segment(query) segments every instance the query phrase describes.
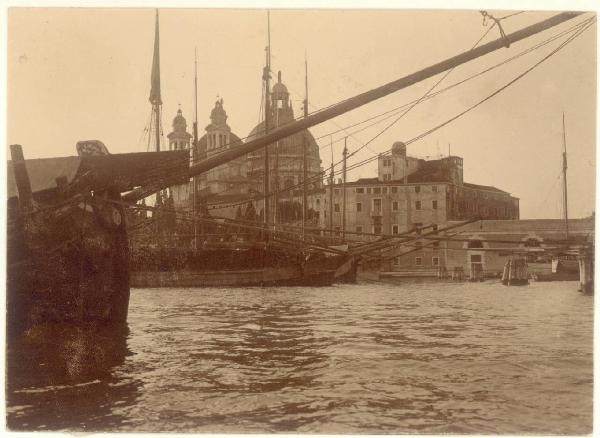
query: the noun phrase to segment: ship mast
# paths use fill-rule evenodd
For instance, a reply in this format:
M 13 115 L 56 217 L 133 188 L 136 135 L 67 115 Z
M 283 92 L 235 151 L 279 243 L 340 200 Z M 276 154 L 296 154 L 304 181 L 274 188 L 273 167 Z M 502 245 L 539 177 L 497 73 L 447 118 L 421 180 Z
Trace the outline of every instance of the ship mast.
M 268 31 L 266 53 L 266 64 L 263 70 L 263 76 L 265 95 L 265 105 L 264 103 L 265 118 L 264 122 L 265 128 L 265 135 L 269 134 L 270 110 L 270 12 L 267 10 Z M 270 215 L 269 214 L 269 205 L 270 201 L 269 196 L 269 144 L 264 145 L 264 219 L 265 227 L 268 227 Z M 268 239 L 268 233 L 264 236 Z
M 563 111 L 562 125 L 563 123 L 563 155 L 562 153 L 563 161 L 563 167 L 562 165 L 563 173 L 563 193 L 564 215 L 567 245 L 569 237 L 568 212 L 567 186 L 567 158 L 566 139 L 565 120 L 565 116 Z
M 149 100 L 152 105 L 152 114 L 151 129 L 154 124 L 155 138 L 155 150 L 159 153 L 161 145 L 161 109 L 162 103 L 160 81 L 160 63 L 159 40 L 159 19 L 158 10 L 157 8 L 155 18 L 155 28 L 154 49 L 151 76 L 151 88 Z
M 194 111 L 193 134 L 193 149 L 191 154 L 192 160 L 198 152 L 198 126 L 197 103 L 197 93 L 198 89 L 197 84 L 197 50 L 195 47 L 195 57 L 194 62 L 195 69 L 194 84 Z M 197 247 L 197 223 L 196 218 L 197 210 L 196 201 L 197 195 L 196 176 L 192 176 L 192 194 L 193 198 L 192 205 L 192 212 L 194 232 L 193 243 L 195 250 Z
M 302 196 L 302 239 L 305 240 L 305 233 L 307 210 L 307 132 L 302 137 L 303 142 L 302 143 L 303 165 L 302 169 L 303 173 Z M 306 52 L 305 54 L 305 98 L 303 104 L 304 118 L 308 118 L 308 76 L 307 63 Z

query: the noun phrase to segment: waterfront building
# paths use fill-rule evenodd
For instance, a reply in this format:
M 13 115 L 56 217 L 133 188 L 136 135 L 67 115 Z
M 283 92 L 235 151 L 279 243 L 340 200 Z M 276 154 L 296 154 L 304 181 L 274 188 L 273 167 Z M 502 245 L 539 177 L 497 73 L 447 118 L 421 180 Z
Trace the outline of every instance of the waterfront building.
M 442 226 L 451 221 L 463 220 L 473 217 L 480 217 L 486 219 L 519 219 L 519 199 L 495 187 L 474 184 L 463 181 L 463 158 L 456 156 L 450 156 L 434 160 L 426 160 L 406 155 L 406 147 L 401 141 L 393 144 L 391 154 L 383 154 L 378 157 L 378 177 L 360 179 L 346 184 L 346 231 L 384 235 L 400 234 L 415 228 L 429 227 L 429 229 Z M 329 228 L 330 222 L 335 230 L 342 230 L 343 186 L 339 180 L 332 185 L 328 185 L 314 201 L 314 206 L 320 213 L 320 223 L 323 228 Z M 333 189 L 333 207 L 329 205 L 330 193 Z M 328 219 L 332 213 L 332 221 Z
M 409 247 L 402 248 L 405 255 L 394 257 L 386 257 L 381 266 L 384 275 L 426 276 L 436 277 L 441 269 L 450 275 L 458 267 L 468 279 L 479 273 L 486 277 L 497 277 L 501 275 L 505 262 L 516 253 L 520 251 L 527 257 L 529 273 L 546 275 L 551 272 L 551 253 L 545 252 L 555 247 L 566 240 L 566 229 L 564 219 L 529 219 L 527 220 L 485 220 L 466 225 L 460 228 L 461 233 L 447 240 L 440 240 L 435 245 L 431 245 L 431 240 L 421 239 L 421 249 L 415 249 L 419 241 L 412 242 L 413 252 L 408 253 Z M 569 220 L 569 243 L 574 244 L 589 244 L 594 241 L 595 225 L 593 217 Z M 453 231 L 440 235 L 444 239 L 455 232 Z

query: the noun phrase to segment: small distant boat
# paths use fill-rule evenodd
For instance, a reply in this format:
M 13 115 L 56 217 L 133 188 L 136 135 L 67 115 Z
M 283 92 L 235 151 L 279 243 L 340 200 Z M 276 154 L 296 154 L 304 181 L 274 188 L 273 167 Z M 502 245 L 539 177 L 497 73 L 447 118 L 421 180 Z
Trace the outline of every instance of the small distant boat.
M 574 281 L 579 280 L 579 263 L 577 259 L 569 256 L 554 256 L 550 262 L 544 264 L 543 269 L 535 269 L 537 272 L 531 276 L 537 281 Z
M 502 280 L 502 284 L 509 286 L 515 286 L 528 285 L 529 283 L 528 270 L 527 259 L 519 257 L 509 259 L 505 264 L 503 271 Z

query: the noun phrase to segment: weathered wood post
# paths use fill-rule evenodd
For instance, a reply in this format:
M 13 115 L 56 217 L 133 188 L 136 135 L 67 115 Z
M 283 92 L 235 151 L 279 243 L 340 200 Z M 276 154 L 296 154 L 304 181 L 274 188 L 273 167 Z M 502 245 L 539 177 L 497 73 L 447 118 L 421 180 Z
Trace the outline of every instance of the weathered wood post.
M 10 145 L 10 147 L 13 171 L 14 176 L 17 187 L 19 198 L 19 207 L 21 211 L 30 211 L 33 206 L 32 190 L 27 170 L 21 145 L 15 144 Z
M 594 258 L 593 251 L 586 247 L 580 250 L 578 257 L 580 279 L 579 280 L 579 291 L 590 294 L 594 292 Z

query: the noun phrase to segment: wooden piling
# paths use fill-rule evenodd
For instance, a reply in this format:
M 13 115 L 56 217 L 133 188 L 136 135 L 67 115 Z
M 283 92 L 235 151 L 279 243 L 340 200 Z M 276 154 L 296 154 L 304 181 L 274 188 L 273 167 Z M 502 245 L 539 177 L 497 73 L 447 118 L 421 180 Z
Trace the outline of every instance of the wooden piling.
M 10 150 L 14 177 L 18 192 L 19 198 L 19 207 L 21 211 L 31 211 L 33 204 L 32 191 L 30 182 L 21 145 L 15 144 L 10 145 Z
M 580 279 L 579 280 L 579 291 L 588 294 L 594 294 L 594 259 L 593 250 L 591 251 L 587 248 L 581 250 L 578 256 L 579 268 Z

